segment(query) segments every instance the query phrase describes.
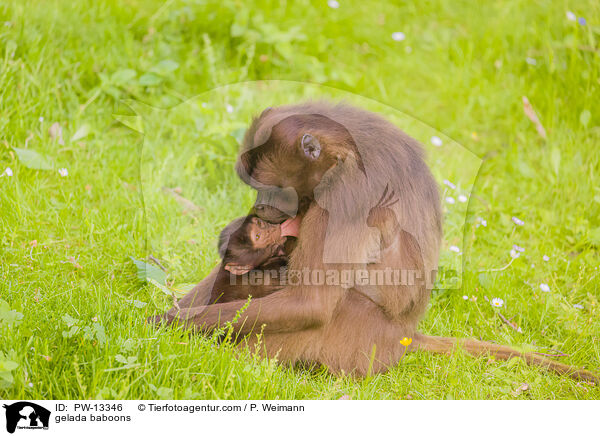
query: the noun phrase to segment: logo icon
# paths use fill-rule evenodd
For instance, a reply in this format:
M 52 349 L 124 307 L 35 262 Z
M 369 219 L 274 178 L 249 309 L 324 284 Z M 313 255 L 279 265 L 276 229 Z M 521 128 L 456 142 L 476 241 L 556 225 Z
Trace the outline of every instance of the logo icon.
M 45 408 L 34 403 L 23 401 L 3 406 L 6 410 L 6 428 L 9 433 L 14 433 L 17 428 L 22 429 L 48 429 L 50 416 L 51 412 Z

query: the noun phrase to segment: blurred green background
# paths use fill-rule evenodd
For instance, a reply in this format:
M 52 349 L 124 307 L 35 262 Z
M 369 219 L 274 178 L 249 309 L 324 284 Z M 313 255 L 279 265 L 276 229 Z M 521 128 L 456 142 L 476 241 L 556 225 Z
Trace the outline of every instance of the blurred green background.
M 423 142 L 443 194 L 446 226 L 442 261 L 457 262 L 463 272 L 459 289 L 435 291 L 421 330 L 434 335 L 471 336 L 557 356 L 561 361 L 600 372 L 599 278 L 600 222 L 600 117 L 598 105 L 600 82 L 600 7 L 597 2 L 528 1 L 377 3 L 329 2 L 104 1 L 5 1 L 0 6 L 0 343 L 0 396 L 4 398 L 334 398 L 377 399 L 600 398 L 598 387 L 549 374 L 514 360 L 503 362 L 457 355 L 451 358 L 415 352 L 385 374 L 362 380 L 327 375 L 325 368 L 286 368 L 260 359 L 250 350 L 238 354 L 228 346 L 217 347 L 214 340 L 176 331 L 157 331 L 143 324 L 145 317 L 172 304 L 167 288 L 139 281 L 133 261 L 153 254 L 169 269 L 160 279 L 180 286 L 201 279 L 217 261 L 216 234 L 230 219 L 244 213 L 252 203 L 252 192 L 236 178 L 233 168 L 239 136 L 252 113 L 278 102 L 313 97 L 356 99 L 385 111 L 400 127 Z M 501 308 L 489 304 L 494 297 L 503 300 Z M 181 206 L 181 196 L 198 207 Z M 468 204 L 460 202 L 458 195 L 470 196 Z M 470 175 L 481 164 L 476 180 Z

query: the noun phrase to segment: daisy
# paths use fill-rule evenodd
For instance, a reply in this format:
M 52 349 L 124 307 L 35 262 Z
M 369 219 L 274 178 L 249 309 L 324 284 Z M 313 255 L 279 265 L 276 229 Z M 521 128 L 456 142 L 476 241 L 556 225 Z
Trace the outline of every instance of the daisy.
M 550 288 L 547 284 L 543 283 L 541 283 L 540 286 L 539 285 L 541 291 L 546 292 L 550 292 Z
M 461 195 L 458 196 L 458 200 L 463 203 L 467 202 L 468 199 L 467 196 L 461 194 Z
M 530 65 L 536 65 L 537 63 L 536 59 L 529 57 L 526 58 L 526 63 Z
M 445 185 L 451 188 L 452 189 L 456 189 L 456 185 L 455 185 L 451 182 L 449 180 L 445 180 L 443 181 L 444 185 Z
M 60 168 L 58 171 L 61 176 L 64 177 L 68 176 L 68 170 L 65 168 Z
M 463 297 L 463 300 L 468 300 L 469 297 L 467 295 L 463 295 L 462 299 Z
M 517 251 L 522 253 L 523 252 L 526 250 L 524 248 L 519 246 L 515 244 L 514 246 L 513 244 L 513 249 Z
M 514 259 L 518 258 L 520 255 L 520 253 L 514 249 L 513 248 L 510 252 L 510 256 Z
M 226 106 L 226 111 L 229 113 L 233 113 L 234 109 L 232 105 L 228 104 Z
M 524 222 L 520 219 L 514 216 L 513 215 L 512 220 L 515 224 L 520 226 L 524 225 Z
M 11 168 L 9 167 L 7 167 L 0 177 L 4 176 L 5 174 L 7 177 L 11 177 L 13 176 L 13 172 Z
M 442 139 L 437 136 L 432 136 L 430 140 L 433 145 L 437 147 L 439 147 L 443 145 Z
M 584 307 L 582 305 L 578 304 L 574 304 L 573 307 L 577 309 L 584 309 Z
M 544 255 L 543 258 L 544 261 L 549 261 L 550 258 L 546 255 Z
M 455 204 L 455 201 L 453 197 L 446 197 L 445 201 L 450 204 Z
M 327 3 L 330 8 L 335 9 L 339 8 L 339 2 L 335 0 L 329 0 Z
M 449 250 L 456 253 L 460 253 L 460 248 L 454 245 L 453 245 L 449 247 Z
M 567 11 L 566 14 L 567 19 L 570 21 L 576 21 L 576 16 L 573 12 L 569 11 Z
M 40 124 L 41 123 L 44 121 L 44 117 L 42 116 L 40 116 L 38 120 L 39 120 Z
M 493 307 L 498 307 L 498 308 L 503 306 L 505 301 L 500 298 L 493 298 L 491 303 Z
M 395 41 L 401 41 L 405 40 L 405 34 L 402 32 L 396 32 L 392 33 L 392 39 Z

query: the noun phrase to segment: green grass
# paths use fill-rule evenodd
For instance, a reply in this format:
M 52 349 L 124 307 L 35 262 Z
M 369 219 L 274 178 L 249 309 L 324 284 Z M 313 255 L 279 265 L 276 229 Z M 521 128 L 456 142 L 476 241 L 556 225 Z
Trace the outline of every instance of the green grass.
M 465 204 L 447 205 L 442 265 L 463 266 L 459 288 L 435 292 L 421 329 L 428 334 L 477 337 L 534 351 L 559 350 L 568 355 L 558 359 L 600 373 L 600 152 L 600 46 L 600 8 L 596 2 L 523 1 L 503 2 L 430 1 L 401 6 L 341 2 L 338 10 L 324 3 L 259 1 L 252 8 L 245 2 L 154 1 L 42 2 L 9 1 L 0 4 L 0 172 L 10 166 L 14 176 L 0 178 L 0 299 L 0 398 L 237 398 L 336 399 L 347 393 L 352 399 L 513 399 L 600 399 L 600 389 L 525 366 L 521 361 L 496 362 L 458 354 L 450 358 L 422 353 L 411 354 L 387 373 L 364 380 L 330 376 L 322 369 L 287 368 L 257 358 L 250 349 L 240 354 L 209 339 L 177 330 L 155 330 L 143 324 L 144 317 L 168 307 L 172 300 L 153 285 L 141 285 L 129 256 L 144 258 L 150 253 L 163 261 L 176 283 L 198 282 L 217 261 L 216 234 L 230 219 L 246 212 L 254 194 L 235 177 L 236 137 L 252 113 L 275 103 L 317 96 L 347 99 L 383 112 L 426 145 L 432 169 L 446 195 L 458 195 L 440 182 L 450 179 L 464 194 L 475 188 L 467 209 Z M 54 170 L 31 170 L 18 160 L 13 147 L 44 152 L 55 164 Z M 186 215 L 172 197 L 161 192 L 161 186 L 178 187 L 203 210 Z M 523 111 L 521 96 L 528 96 L 548 134 L 544 141 Z M 60 122 L 64 145 L 48 133 L 51 124 Z M 522 334 L 508 328 L 497 315 L 498 311 L 521 327 Z M 509 267 L 510 250 L 514 243 L 526 249 Z M 566 18 L 567 9 L 587 19 L 585 27 Z M 278 79 L 286 82 L 224 86 L 246 81 Z M 445 140 L 439 150 L 428 143 L 434 133 Z M 486 299 L 503 298 L 505 306 L 495 310 Z M 130 98 L 159 109 L 119 103 Z M 399 30 L 407 37 L 399 43 L 390 37 Z M 449 244 L 461 247 L 460 257 L 448 250 Z M 62 178 L 56 169 L 65 167 L 70 174 Z M 530 386 L 524 393 L 516 389 L 524 382 Z M 551 292 L 541 292 L 539 284 L 548 284 Z M 487 226 L 477 226 L 477 217 L 487 220 Z M 526 223 L 516 227 L 513 215 Z

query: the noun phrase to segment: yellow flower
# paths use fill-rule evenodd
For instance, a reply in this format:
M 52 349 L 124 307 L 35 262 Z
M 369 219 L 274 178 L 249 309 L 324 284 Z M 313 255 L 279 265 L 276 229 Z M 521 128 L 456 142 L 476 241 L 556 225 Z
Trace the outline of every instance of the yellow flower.
M 404 337 L 401 341 L 400 339 L 400 343 L 406 347 L 408 347 L 412 342 L 412 338 L 410 338 Z

